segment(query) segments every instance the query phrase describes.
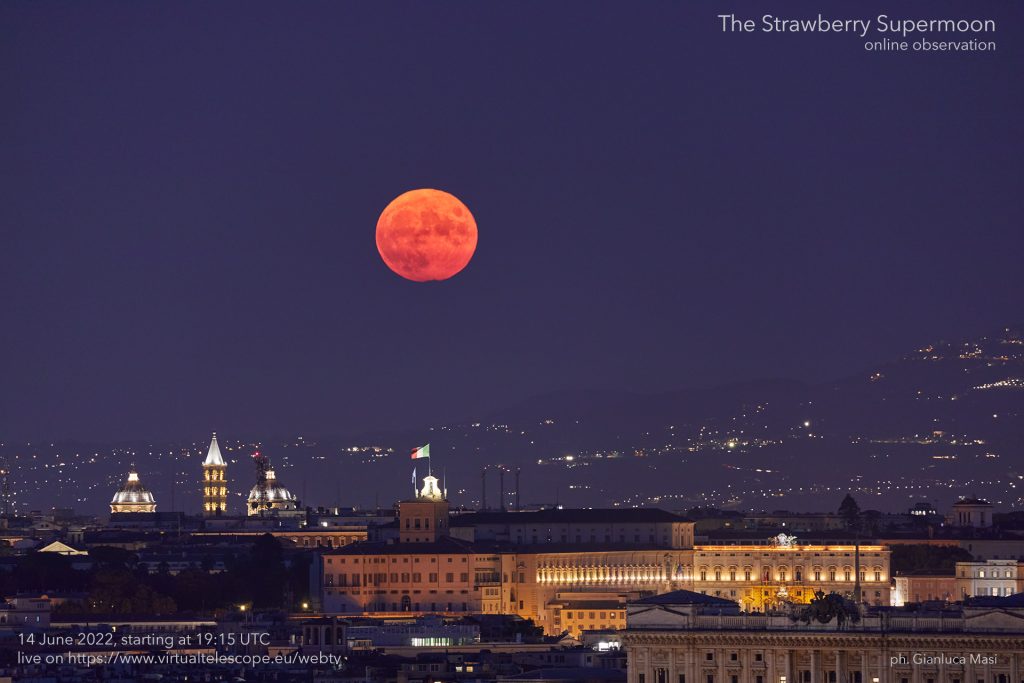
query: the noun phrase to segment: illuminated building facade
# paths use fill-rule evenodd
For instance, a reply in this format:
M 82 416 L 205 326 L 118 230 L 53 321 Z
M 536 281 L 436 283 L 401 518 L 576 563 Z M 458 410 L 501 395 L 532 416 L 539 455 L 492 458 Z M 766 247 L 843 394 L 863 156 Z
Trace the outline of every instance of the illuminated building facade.
M 978 596 L 1008 596 L 1024 591 L 1024 562 L 1013 559 L 990 559 L 985 561 L 957 562 L 955 566 L 956 600 Z
M 936 601 L 950 602 L 958 600 L 962 597 L 959 593 L 956 576 L 952 575 L 928 574 L 895 575 L 891 601 L 893 606 L 902 606 L 908 603 L 914 603 L 926 601 Z
M 128 474 L 126 482 L 115 494 L 110 504 L 111 513 L 151 513 L 156 512 L 156 502 L 152 493 L 142 485 L 137 471 L 133 469 Z
M 889 550 L 879 545 L 800 545 L 795 537 L 779 533 L 768 545 L 721 546 L 701 545 L 694 549 L 693 566 L 683 567 L 681 586 L 737 601 L 745 611 L 764 611 L 781 607 L 788 603 L 804 603 L 809 601 L 817 590 L 851 595 L 859 589 L 861 602 L 873 605 L 890 605 Z
M 216 437 L 216 433 L 214 433 L 205 459 L 202 466 L 203 472 L 203 515 L 210 516 L 224 514 L 227 508 L 227 464 L 222 455 Z
M 441 497 L 419 494 L 415 499 L 399 503 L 399 542 L 359 542 L 324 554 L 322 561 L 322 606 L 329 614 L 421 612 L 516 614 L 533 620 L 551 635 L 592 623 L 596 629 L 621 627 L 625 614 L 608 606 L 631 599 L 683 589 L 720 597 L 747 611 L 760 611 L 810 601 L 815 590 L 853 595 L 859 590 L 864 603 L 889 605 L 889 551 L 880 546 L 817 546 L 796 544 L 794 537 L 777 537 L 765 545 L 693 546 L 693 522 L 660 510 L 556 510 L 533 513 L 481 513 L 453 516 L 450 533 L 445 533 L 447 502 Z M 605 604 L 605 609 L 578 607 L 577 603 Z M 479 528 L 470 524 L 474 517 L 480 522 Z
M 628 683 L 965 683 L 1019 683 L 1024 672 L 1024 597 L 995 598 L 936 611 L 892 609 L 880 612 L 868 607 L 855 624 L 847 620 L 840 629 L 834 619 L 826 623 L 794 621 L 788 614 L 770 615 L 741 612 L 735 603 L 685 590 L 632 602 L 627 606 L 627 627 L 621 637 L 628 652 Z

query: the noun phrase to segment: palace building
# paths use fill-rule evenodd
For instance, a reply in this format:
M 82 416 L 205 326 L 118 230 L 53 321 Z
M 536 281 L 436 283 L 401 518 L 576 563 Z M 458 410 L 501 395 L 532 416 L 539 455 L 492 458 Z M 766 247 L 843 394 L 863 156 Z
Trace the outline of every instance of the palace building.
M 110 504 L 111 513 L 151 513 L 156 512 L 156 502 L 152 493 L 142 485 L 136 470 L 132 468 L 129 472 L 125 483 L 115 494 Z
M 841 624 L 833 613 L 825 621 L 794 619 L 788 614 L 759 614 L 741 611 L 735 602 L 688 591 L 678 591 L 635 601 L 627 605 L 627 626 L 621 640 L 628 653 L 628 683 L 1020 683 L 1024 666 L 1024 595 L 996 598 L 980 598 L 940 609 L 863 608 L 855 620 L 848 615 Z
M 216 433 L 213 433 L 207 455 L 202 465 L 203 475 L 203 514 L 209 516 L 225 514 L 227 509 L 227 464 L 222 455 L 217 440 Z
M 800 545 L 793 536 L 778 536 L 761 545 L 694 546 L 693 522 L 659 509 L 545 510 L 537 512 L 481 512 L 449 517 L 448 504 L 433 477 L 428 477 L 422 490 L 398 505 L 398 538 L 360 542 L 327 552 L 321 558 L 321 603 L 325 613 L 379 615 L 407 612 L 516 614 L 533 620 L 549 634 L 593 628 L 622 628 L 627 600 L 684 589 L 727 600 L 739 609 L 756 612 L 809 601 L 816 590 L 845 594 L 872 605 L 889 605 L 889 550 L 877 545 Z

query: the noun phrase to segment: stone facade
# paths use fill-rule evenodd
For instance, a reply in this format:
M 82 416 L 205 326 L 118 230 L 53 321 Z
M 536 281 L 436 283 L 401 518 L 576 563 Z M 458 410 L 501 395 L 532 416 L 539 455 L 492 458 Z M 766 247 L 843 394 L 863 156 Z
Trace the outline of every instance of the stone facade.
M 1024 609 L 986 606 L 961 607 L 942 612 L 918 613 L 900 610 L 866 612 L 859 622 L 838 626 L 836 622 L 803 624 L 785 615 L 743 614 L 685 597 L 674 601 L 667 595 L 657 604 L 633 603 L 628 606 L 627 627 L 621 639 L 628 652 L 628 683 L 976 683 L 1019 683 L 1024 672 Z

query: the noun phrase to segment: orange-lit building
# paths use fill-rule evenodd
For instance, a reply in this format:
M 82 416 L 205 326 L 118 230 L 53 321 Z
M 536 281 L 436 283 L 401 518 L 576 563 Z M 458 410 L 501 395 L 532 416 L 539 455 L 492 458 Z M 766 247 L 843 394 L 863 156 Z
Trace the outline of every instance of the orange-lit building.
M 953 602 L 961 599 L 957 586 L 957 577 L 952 574 L 948 575 L 928 574 L 907 574 L 895 576 L 894 581 L 894 589 L 892 593 L 892 604 L 896 606 L 927 601 L 936 601 Z
M 323 554 L 321 605 L 326 614 L 465 613 L 515 614 L 533 620 L 549 634 L 621 627 L 625 611 L 613 608 L 630 599 L 682 589 L 728 598 L 747 611 L 762 611 L 788 602 L 808 602 L 816 589 L 853 595 L 859 590 L 863 602 L 889 605 L 889 551 L 881 546 L 818 546 L 798 544 L 793 536 L 780 535 L 761 545 L 694 546 L 692 521 L 657 509 L 547 510 L 536 512 L 488 512 L 449 516 L 448 503 L 431 476 L 414 499 L 399 502 L 398 539 L 356 543 Z

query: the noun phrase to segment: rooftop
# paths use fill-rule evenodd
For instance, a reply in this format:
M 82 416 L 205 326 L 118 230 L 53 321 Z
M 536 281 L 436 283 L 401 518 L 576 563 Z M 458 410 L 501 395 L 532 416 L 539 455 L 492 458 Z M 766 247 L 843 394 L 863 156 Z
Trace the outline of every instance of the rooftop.
M 608 508 L 586 509 L 553 509 L 525 512 L 493 511 L 475 512 L 452 516 L 451 525 L 461 527 L 488 524 L 565 524 L 570 523 L 587 524 L 633 524 L 683 522 L 691 521 L 686 518 L 658 508 Z
M 655 605 L 687 605 L 696 604 L 714 606 L 723 606 L 736 607 L 737 603 L 731 600 L 686 590 L 679 590 L 644 598 L 633 602 L 630 604 Z
M 377 555 L 438 554 L 471 554 L 477 552 L 481 544 L 467 542 L 447 537 L 441 537 L 437 542 L 421 543 L 392 543 L 373 541 L 365 541 L 352 543 L 323 554 L 327 556 Z

